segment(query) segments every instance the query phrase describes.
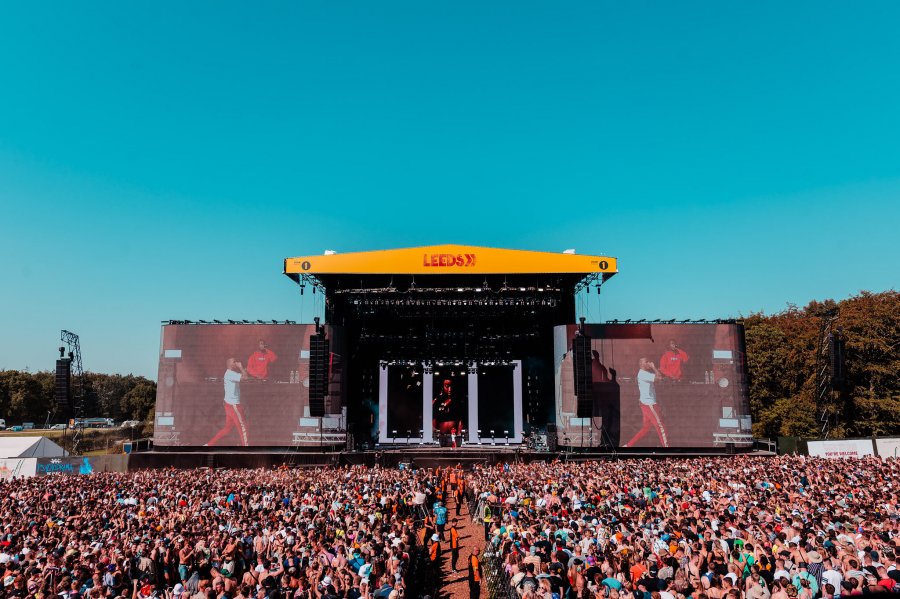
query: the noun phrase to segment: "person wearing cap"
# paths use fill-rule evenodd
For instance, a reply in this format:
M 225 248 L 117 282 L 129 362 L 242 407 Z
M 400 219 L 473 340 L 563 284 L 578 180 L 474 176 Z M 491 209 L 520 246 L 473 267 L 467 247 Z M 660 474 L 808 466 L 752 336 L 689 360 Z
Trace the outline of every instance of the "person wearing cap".
M 441 550 L 440 537 L 436 533 L 431 536 L 429 548 L 429 561 L 435 582 L 441 579 Z

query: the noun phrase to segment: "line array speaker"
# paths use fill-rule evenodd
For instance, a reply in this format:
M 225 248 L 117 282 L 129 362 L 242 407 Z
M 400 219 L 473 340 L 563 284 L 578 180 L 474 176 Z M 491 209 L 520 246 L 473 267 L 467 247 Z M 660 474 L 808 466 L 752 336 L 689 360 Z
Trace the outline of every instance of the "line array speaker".
M 54 395 L 56 403 L 62 410 L 67 415 L 70 404 L 71 374 L 71 358 L 61 358 L 56 361 L 55 391 Z
M 573 360 L 575 391 L 577 402 L 577 418 L 590 418 L 593 414 L 593 388 L 591 361 L 591 338 L 583 334 L 573 337 Z
M 310 336 L 309 401 L 310 417 L 323 417 L 325 413 L 325 401 L 328 390 L 329 342 L 323 332 L 321 332 Z
M 829 346 L 832 371 L 832 384 L 836 387 L 841 387 L 845 380 L 846 375 L 845 370 L 845 342 L 842 336 L 833 334 L 830 338 L 830 346 Z

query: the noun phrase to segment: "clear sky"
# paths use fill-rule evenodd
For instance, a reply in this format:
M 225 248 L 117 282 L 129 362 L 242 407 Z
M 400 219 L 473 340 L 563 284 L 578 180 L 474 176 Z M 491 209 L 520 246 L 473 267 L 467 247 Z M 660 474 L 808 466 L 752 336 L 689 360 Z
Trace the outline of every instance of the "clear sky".
M 8 2 L 0 4 L 0 251 L 5 266 L 0 285 L 0 368 L 52 369 L 61 327 L 81 335 L 86 369 L 156 376 L 160 319 L 312 319 L 315 299 L 280 274 L 284 256 L 448 243 L 614 255 L 620 258 L 620 274 L 584 303 L 587 319 L 725 317 L 897 286 L 900 213 L 900 6 L 899 2 L 403 2 L 293 1 L 283 2 Z

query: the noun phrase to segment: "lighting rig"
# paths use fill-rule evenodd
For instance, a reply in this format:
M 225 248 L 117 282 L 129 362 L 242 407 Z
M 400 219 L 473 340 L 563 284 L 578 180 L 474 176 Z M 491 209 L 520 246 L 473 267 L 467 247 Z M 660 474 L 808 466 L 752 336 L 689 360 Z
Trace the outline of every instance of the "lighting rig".
M 215 319 L 211 321 L 201 320 L 196 321 L 188 320 L 164 320 L 160 322 L 164 325 L 220 325 L 224 324 L 237 325 L 294 325 L 298 322 L 291 320 L 285 320 L 281 321 L 275 320 L 258 320 L 253 321 L 247 320 L 236 320 L 228 319 L 224 321 Z

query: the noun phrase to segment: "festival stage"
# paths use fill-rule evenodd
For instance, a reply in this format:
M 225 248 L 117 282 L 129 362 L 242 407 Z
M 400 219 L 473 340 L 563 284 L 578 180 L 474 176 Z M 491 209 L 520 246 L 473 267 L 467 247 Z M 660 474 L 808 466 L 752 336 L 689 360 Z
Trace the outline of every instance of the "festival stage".
M 733 321 L 635 320 L 588 323 L 575 308 L 589 297 L 599 300 L 601 288 L 618 272 L 617 259 L 605 256 L 445 245 L 291 258 L 284 260 L 284 274 L 304 290 L 324 298 L 322 316 L 309 323 L 239 320 L 165 321 L 162 328 L 152 453 L 133 456 L 136 467 L 156 465 L 229 467 L 413 462 L 424 465 L 565 459 L 603 459 L 623 456 L 724 455 L 754 451 L 743 324 Z

